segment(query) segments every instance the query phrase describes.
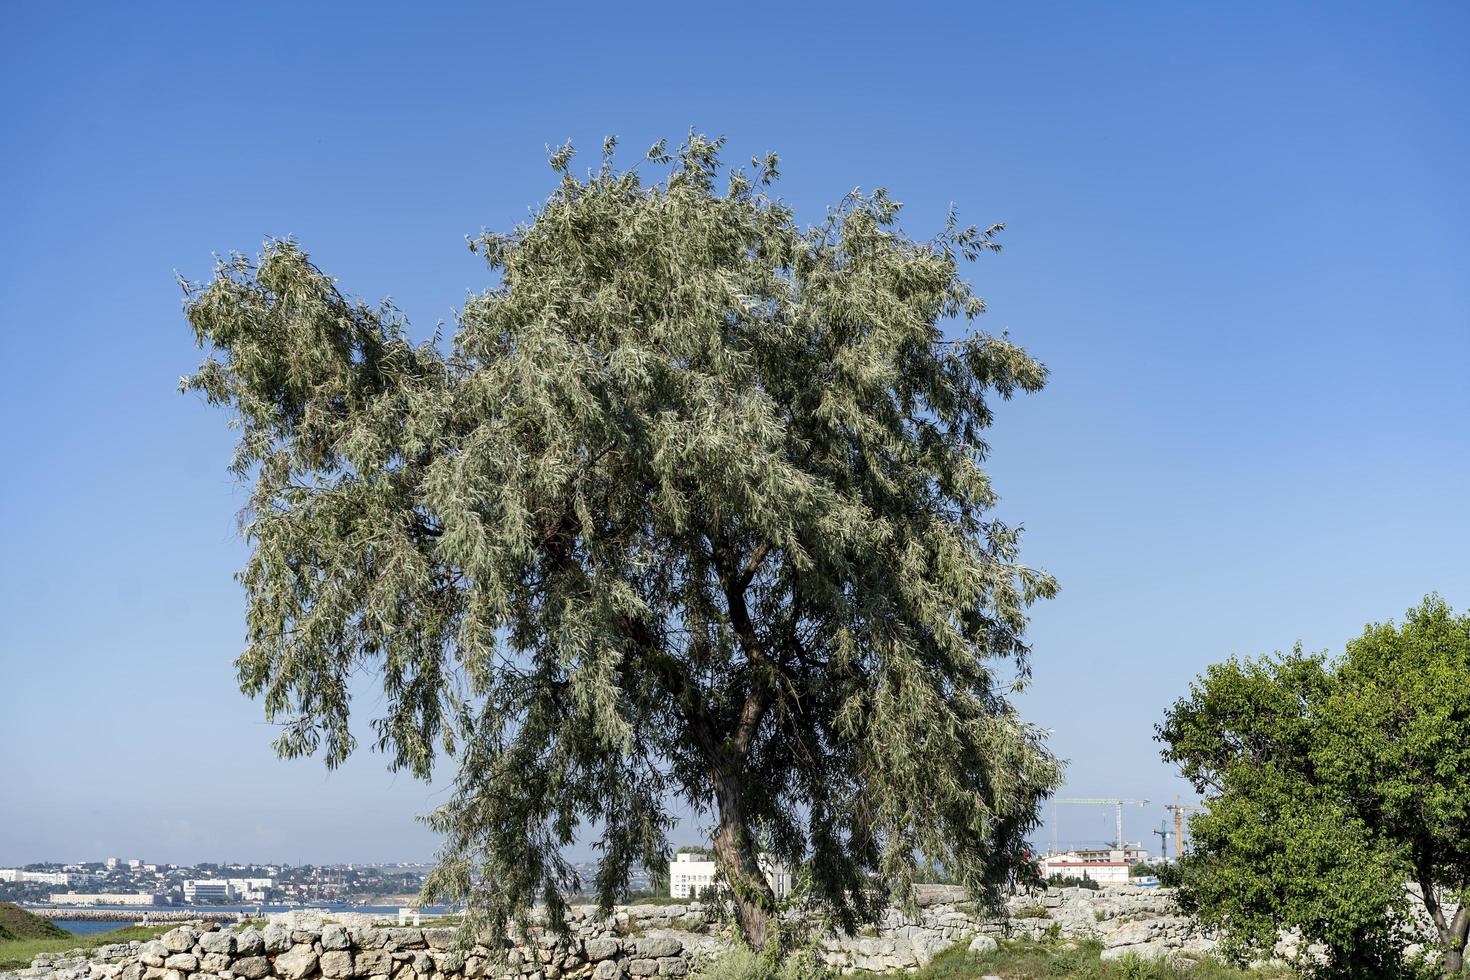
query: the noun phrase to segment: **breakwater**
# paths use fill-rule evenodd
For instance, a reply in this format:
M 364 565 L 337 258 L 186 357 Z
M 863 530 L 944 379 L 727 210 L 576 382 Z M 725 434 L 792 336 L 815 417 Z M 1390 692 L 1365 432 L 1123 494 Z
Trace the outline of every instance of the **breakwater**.
M 77 921 L 95 921 L 167 923 L 215 922 L 220 923 L 233 923 L 248 918 L 244 913 L 235 911 L 211 911 L 205 908 L 173 909 L 164 907 L 142 906 L 127 909 L 115 908 L 94 908 L 74 906 L 26 905 L 26 911 L 48 919 L 63 919 Z

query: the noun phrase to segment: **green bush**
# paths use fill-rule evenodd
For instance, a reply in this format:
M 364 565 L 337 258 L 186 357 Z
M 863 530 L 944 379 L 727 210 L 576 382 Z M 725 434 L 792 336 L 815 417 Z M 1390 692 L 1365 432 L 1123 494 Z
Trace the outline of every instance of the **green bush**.
M 832 974 L 813 950 L 801 949 L 783 953 L 771 951 L 760 953 L 743 946 L 737 946 L 724 952 L 696 973 L 697 980 L 830 980 Z

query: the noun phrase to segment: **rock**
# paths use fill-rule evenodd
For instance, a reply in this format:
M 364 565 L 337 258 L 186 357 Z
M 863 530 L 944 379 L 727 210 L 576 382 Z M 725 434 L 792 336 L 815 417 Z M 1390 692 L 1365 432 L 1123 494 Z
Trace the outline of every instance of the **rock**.
M 334 980 L 351 977 L 353 973 L 353 960 L 351 952 L 341 949 L 332 949 L 323 952 L 319 958 L 319 967 L 324 977 Z
M 912 938 L 911 942 L 914 958 L 919 966 L 926 966 L 936 954 L 952 944 L 940 935 L 931 934 Z
M 423 930 L 410 928 L 393 928 L 388 931 L 388 940 L 396 945 L 400 949 L 423 949 L 426 944 L 424 938 Z
M 648 958 L 655 959 L 676 956 L 683 951 L 683 942 L 676 937 L 667 935 L 649 935 L 641 937 L 636 940 L 637 955 L 641 958 Z
M 200 959 L 200 970 L 216 975 L 230 968 L 231 957 L 222 953 L 205 953 Z
M 167 969 L 179 970 L 186 973 L 197 971 L 199 966 L 199 960 L 197 956 L 191 953 L 174 953 L 166 958 L 164 965 Z
M 170 951 L 163 943 L 157 940 L 151 940 L 141 945 L 139 953 L 139 961 L 146 966 L 158 968 L 162 967 Z
M 182 926 L 164 933 L 158 940 L 172 953 L 182 953 L 191 951 L 200 934 L 193 928 L 186 926 Z
M 235 951 L 237 956 L 252 957 L 261 955 L 265 950 L 264 938 L 255 928 L 248 928 L 235 935 Z
M 1143 960 L 1162 960 L 1167 959 L 1171 950 L 1165 942 L 1159 941 L 1123 946 L 1116 946 L 1105 948 L 1100 955 L 1101 960 L 1109 961 L 1132 957 Z
M 988 954 L 997 950 L 998 946 L 998 942 L 989 935 L 981 934 L 976 934 L 967 947 L 970 952 L 982 955 Z
M 623 974 L 620 964 L 615 959 L 606 959 L 596 963 L 594 973 L 596 980 L 616 980 Z
M 392 969 L 392 954 L 383 950 L 362 950 L 357 953 L 354 959 L 353 970 L 353 976 L 360 977 L 369 977 L 381 974 L 389 974 Z
M 321 945 L 324 950 L 335 951 L 349 950 L 351 942 L 347 930 L 336 924 L 330 924 L 325 926 L 321 934 Z
M 119 975 L 119 980 L 143 980 L 144 970 L 144 965 L 140 962 L 133 962 L 123 966 L 122 970 Z
M 235 960 L 231 967 L 233 973 L 244 980 L 259 980 L 269 975 L 271 967 L 270 961 L 265 956 L 252 956 Z
M 658 959 L 659 976 L 674 976 L 678 977 L 685 976 L 688 972 L 688 965 L 682 957 L 675 956 L 671 957 L 662 957 Z
M 588 962 L 595 962 L 614 959 L 621 951 L 622 946 L 619 940 L 614 938 L 595 938 L 586 941 L 584 951 Z
M 198 943 L 204 954 L 222 954 L 228 956 L 233 955 L 236 950 L 236 937 L 233 933 L 221 931 L 212 931 L 201 934 L 198 939 Z
M 656 959 L 641 958 L 631 960 L 628 965 L 629 973 L 635 977 L 654 976 L 658 974 L 659 961 Z
M 458 929 L 445 927 L 423 929 L 424 940 L 430 949 L 444 950 L 453 949 L 456 943 Z
M 283 953 L 290 949 L 293 945 L 289 931 L 281 926 L 275 923 L 266 926 L 262 934 L 264 945 L 265 953 Z
M 287 951 L 277 956 L 273 966 L 274 973 L 285 980 L 302 980 L 316 969 L 318 958 L 316 953 L 310 945 L 302 943 L 294 945 Z

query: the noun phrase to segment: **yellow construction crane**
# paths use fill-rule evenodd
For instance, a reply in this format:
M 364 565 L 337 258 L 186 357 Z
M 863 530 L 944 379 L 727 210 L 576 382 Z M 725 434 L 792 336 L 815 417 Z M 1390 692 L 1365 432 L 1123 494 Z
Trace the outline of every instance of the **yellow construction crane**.
M 1173 812 L 1175 824 L 1175 856 L 1176 862 L 1182 855 L 1182 850 L 1184 826 L 1184 816 L 1187 811 L 1200 811 L 1208 809 L 1205 805 L 1187 805 L 1180 803 L 1180 798 L 1176 794 L 1176 802 L 1172 805 L 1165 804 L 1165 809 Z
M 1121 850 L 1124 846 L 1123 829 L 1123 805 L 1128 804 L 1134 804 L 1144 806 L 1148 805 L 1149 800 L 1142 800 L 1107 798 L 1053 798 L 1052 826 L 1053 832 L 1053 851 L 1057 851 L 1057 835 L 1056 804 L 1101 805 L 1110 805 L 1116 807 L 1116 840 L 1114 846 Z

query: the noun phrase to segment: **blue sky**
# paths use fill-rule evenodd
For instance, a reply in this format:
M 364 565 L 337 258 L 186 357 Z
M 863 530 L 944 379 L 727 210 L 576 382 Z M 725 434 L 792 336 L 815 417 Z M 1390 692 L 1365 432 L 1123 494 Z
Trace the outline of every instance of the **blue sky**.
M 1022 705 L 1072 763 L 1065 795 L 1167 798 L 1186 790 L 1158 760 L 1151 726 L 1207 662 L 1291 645 L 1337 649 L 1366 622 L 1399 615 L 1430 589 L 1470 606 L 1470 385 L 1470 114 L 1470 8 L 1462 4 L 703 5 L 261 4 L 7 5 L 0 14 L 0 400 L 6 438 L 0 499 L 0 863 L 135 855 L 156 861 L 426 859 L 435 841 L 411 820 L 442 797 L 365 752 L 331 775 L 316 762 L 276 762 L 260 708 L 237 693 L 231 664 L 243 637 L 234 516 L 245 496 L 226 471 L 231 442 L 224 417 L 174 389 L 197 361 L 173 278 L 207 276 L 213 252 L 254 251 L 266 235 L 295 235 L 348 292 L 374 300 L 391 294 L 424 336 L 490 279 L 463 236 L 520 221 L 553 186 L 544 148 L 572 137 L 592 159 L 603 134 L 620 134 L 630 162 L 652 141 L 696 129 L 728 135 L 732 159 L 771 149 L 783 156 L 781 195 L 809 222 L 852 187 L 887 186 L 906 206 L 906 230 L 927 238 L 952 202 L 973 222 L 1006 221 L 1005 252 L 971 268 L 992 332 L 1007 330 L 1052 368 L 1050 388 L 1006 407 L 992 436 L 1002 515 L 1029 528 L 1024 557 L 1059 576 L 1062 594 L 1034 611 L 1035 680 Z M 1109 837 L 1109 813 L 1080 807 L 1062 815 L 1061 840 Z M 1129 836 L 1145 836 L 1165 815 L 1158 805 L 1129 813 Z

